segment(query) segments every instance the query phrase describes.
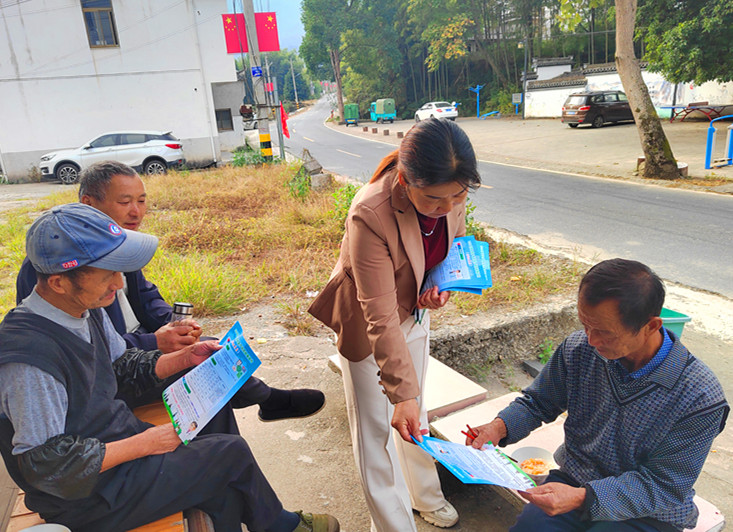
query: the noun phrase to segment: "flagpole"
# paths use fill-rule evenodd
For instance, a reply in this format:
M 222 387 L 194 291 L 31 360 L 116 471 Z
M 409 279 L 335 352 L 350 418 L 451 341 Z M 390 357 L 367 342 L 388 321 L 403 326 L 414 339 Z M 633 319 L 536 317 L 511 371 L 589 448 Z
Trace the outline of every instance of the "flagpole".
M 268 108 L 265 94 L 264 79 L 262 75 L 262 71 L 254 12 L 253 0 L 243 0 L 242 4 L 246 27 L 246 31 L 248 46 L 248 54 L 250 58 L 250 63 L 255 101 L 258 109 L 257 118 L 261 154 L 266 161 L 272 161 L 272 151 L 268 115 Z

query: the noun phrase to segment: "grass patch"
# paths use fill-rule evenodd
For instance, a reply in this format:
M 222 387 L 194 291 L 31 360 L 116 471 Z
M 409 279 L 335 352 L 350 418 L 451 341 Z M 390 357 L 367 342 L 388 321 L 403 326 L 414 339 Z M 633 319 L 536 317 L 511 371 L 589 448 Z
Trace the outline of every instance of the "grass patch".
M 321 290 L 328 279 L 339 252 L 344 220 L 358 187 L 350 185 L 320 192 L 311 191 L 296 182 L 297 195 L 293 193 L 293 183 L 299 167 L 280 163 L 249 167 L 230 167 L 207 170 L 172 172 L 162 176 L 144 177 L 149 199 L 149 209 L 142 230 L 160 237 L 158 252 L 144 272 L 156 284 L 167 301 L 188 301 L 194 305 L 197 316 L 224 316 L 239 312 L 243 307 L 275 297 L 286 326 L 297 334 L 310 334 L 315 326 L 306 312 L 308 301 L 305 292 Z M 471 218 L 468 223 L 473 234 L 490 243 L 494 287 L 479 296 L 454 292 L 449 305 L 454 311 L 467 314 L 504 307 L 516 308 L 529 305 L 559 291 L 576 289 L 582 267 L 570 261 L 546 257 L 535 251 L 489 240 L 481 225 Z M 18 209 L 3 212 L 4 222 L 0 228 L 0 312 L 5 313 L 15 305 L 15 277 L 25 253 L 24 244 L 25 232 L 37 213 L 54 205 L 76 200 L 76 186 Z

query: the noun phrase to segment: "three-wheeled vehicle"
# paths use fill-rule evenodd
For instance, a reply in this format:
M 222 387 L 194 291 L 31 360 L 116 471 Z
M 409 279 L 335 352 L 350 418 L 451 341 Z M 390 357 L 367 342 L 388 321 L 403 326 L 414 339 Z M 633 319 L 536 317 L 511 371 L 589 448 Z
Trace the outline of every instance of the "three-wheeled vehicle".
M 344 120 L 347 127 L 351 124 L 357 126 L 359 117 L 359 111 L 358 104 L 354 103 L 344 104 Z
M 383 123 L 388 121 L 393 123 L 396 117 L 396 111 L 394 99 L 390 98 L 383 98 L 371 103 L 370 110 L 370 116 L 371 120 L 378 123 L 381 119 Z

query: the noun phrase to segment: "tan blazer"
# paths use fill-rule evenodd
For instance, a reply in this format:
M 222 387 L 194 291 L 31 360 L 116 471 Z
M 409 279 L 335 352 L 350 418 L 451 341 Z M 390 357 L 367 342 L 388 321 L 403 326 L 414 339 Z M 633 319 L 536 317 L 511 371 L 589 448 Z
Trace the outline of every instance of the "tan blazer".
M 417 397 L 420 393 L 417 376 L 399 325 L 414 312 L 424 276 L 425 260 L 419 225 L 415 210 L 398 181 L 396 171 L 386 175 L 374 183 L 367 184 L 358 192 L 349 211 L 339 259 L 326 286 L 309 308 L 309 312 L 336 332 L 339 352 L 350 361 L 360 361 L 373 352 L 381 371 L 381 382 L 390 401 L 394 403 Z M 447 216 L 448 250 L 455 237 L 465 235 L 465 203 L 451 211 Z

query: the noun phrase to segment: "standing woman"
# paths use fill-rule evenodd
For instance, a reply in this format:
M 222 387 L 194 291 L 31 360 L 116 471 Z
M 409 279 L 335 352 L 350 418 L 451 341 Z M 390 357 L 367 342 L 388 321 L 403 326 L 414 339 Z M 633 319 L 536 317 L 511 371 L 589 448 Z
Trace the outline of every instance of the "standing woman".
M 336 332 L 342 367 L 347 407 L 355 457 L 372 520 L 371 532 L 403 532 L 416 531 L 412 508 L 427 521 L 439 527 L 450 527 L 458 521 L 458 514 L 442 493 L 433 459 L 412 443 L 410 435 L 420 438 L 429 431 L 423 391 L 429 352 L 429 310 L 443 307 L 449 299 L 449 292 L 438 293 L 437 287 L 420 295 L 420 290 L 426 272 L 445 258 L 454 238 L 465 234 L 465 207 L 468 191 L 480 185 L 475 155 L 467 135 L 452 121 L 431 119 L 418 123 L 403 140 L 400 148 L 383 159 L 369 183 L 358 192 L 349 211 L 340 256 L 328 284 L 310 307 L 309 312 Z M 393 440 L 389 422 L 399 433 Z

